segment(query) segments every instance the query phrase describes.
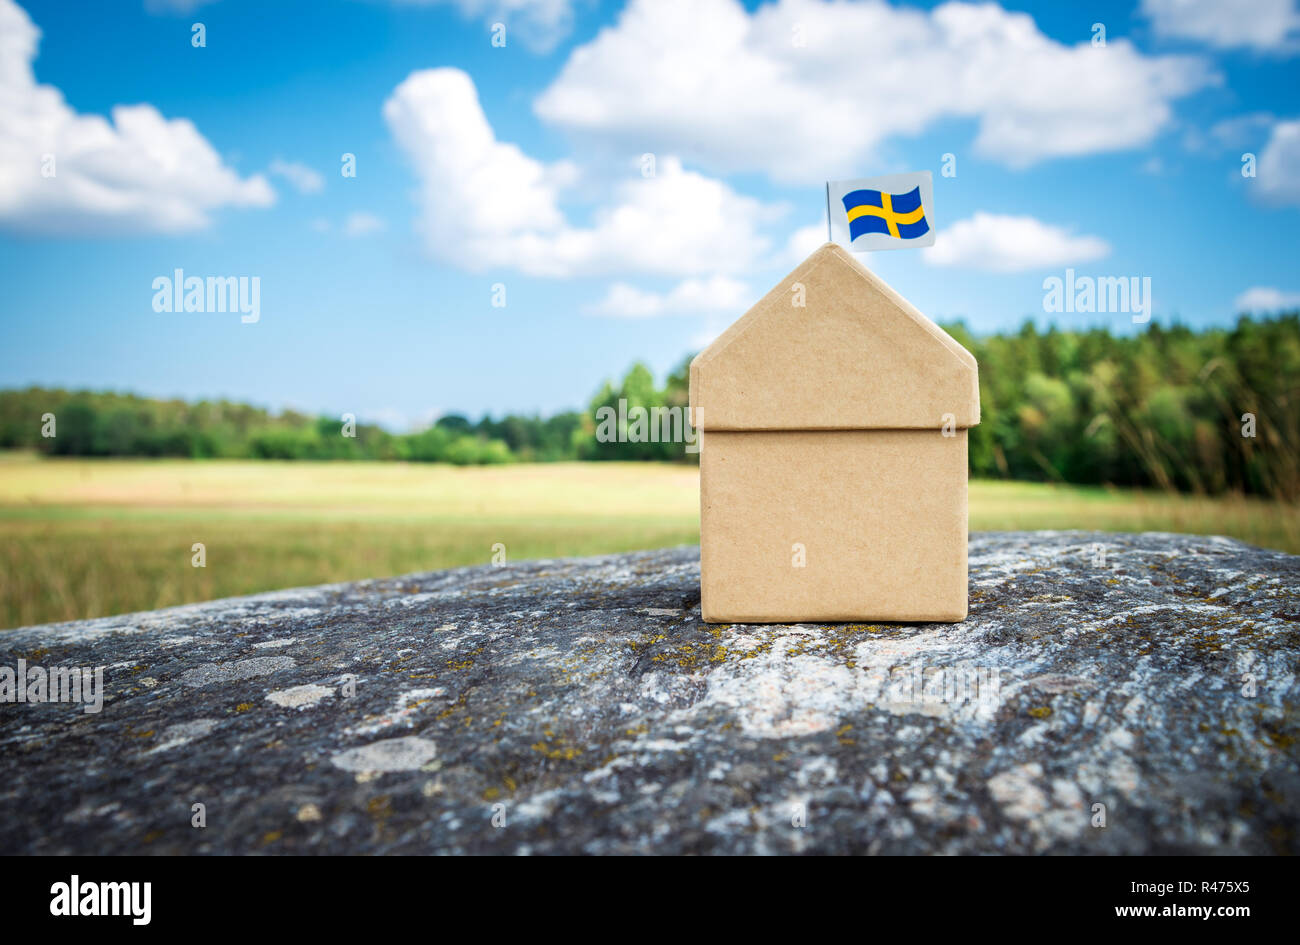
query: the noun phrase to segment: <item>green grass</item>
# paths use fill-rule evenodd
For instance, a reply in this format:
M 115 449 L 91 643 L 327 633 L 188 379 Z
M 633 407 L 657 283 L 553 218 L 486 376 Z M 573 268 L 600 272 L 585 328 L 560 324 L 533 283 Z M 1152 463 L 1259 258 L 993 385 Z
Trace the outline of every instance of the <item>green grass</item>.
M 48 459 L 25 454 L 0 455 L 0 627 L 118 613 L 299 585 L 384 576 L 491 561 L 493 544 L 503 543 L 509 560 L 602 553 L 698 542 L 698 475 L 692 467 L 646 464 L 578 463 L 476 467 L 350 462 L 313 463 Z M 1159 530 L 1227 534 L 1258 544 L 1300 552 L 1300 512 L 1294 506 L 1237 497 L 1211 499 L 1135 491 L 977 480 L 970 488 L 971 529 L 1039 529 Z M 191 567 L 193 543 L 206 545 L 207 568 Z

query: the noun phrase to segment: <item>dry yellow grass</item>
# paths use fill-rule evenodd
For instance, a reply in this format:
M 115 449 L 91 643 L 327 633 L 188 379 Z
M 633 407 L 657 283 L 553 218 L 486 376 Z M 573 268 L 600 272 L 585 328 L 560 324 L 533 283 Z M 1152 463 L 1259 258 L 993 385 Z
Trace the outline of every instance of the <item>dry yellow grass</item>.
M 389 463 L 315 463 L 43 459 L 28 455 L 0 455 L 0 625 L 5 627 L 137 610 L 290 586 L 383 576 L 490 561 L 494 543 L 504 544 L 509 559 L 583 555 L 697 542 L 698 538 L 698 473 L 690 467 L 649 464 L 570 463 L 467 468 Z M 1300 552 L 1300 514 L 1294 506 L 1243 498 L 1208 499 L 1143 492 L 976 481 L 970 489 L 972 529 L 1050 529 L 1152 530 L 1226 534 L 1262 545 Z M 193 543 L 206 545 L 207 568 L 191 567 Z

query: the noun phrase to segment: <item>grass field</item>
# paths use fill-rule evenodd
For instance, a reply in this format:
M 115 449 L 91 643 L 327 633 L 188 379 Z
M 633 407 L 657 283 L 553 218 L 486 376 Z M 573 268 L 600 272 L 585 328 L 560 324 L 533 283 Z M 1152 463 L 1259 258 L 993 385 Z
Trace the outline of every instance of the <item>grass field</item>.
M 399 574 L 490 561 L 494 543 L 504 544 L 508 559 L 592 554 L 698 542 L 698 472 L 692 467 L 646 464 L 579 463 L 469 467 L 348 462 L 316 463 L 48 459 L 25 454 L 0 455 L 0 627 L 97 616 L 301 585 Z M 1300 553 L 1300 508 L 1253 499 L 1210 499 L 1146 492 L 976 480 L 970 487 L 971 529 L 1046 529 L 1153 530 L 1224 534 L 1262 545 Z M 206 568 L 191 566 L 195 542 L 205 545 Z

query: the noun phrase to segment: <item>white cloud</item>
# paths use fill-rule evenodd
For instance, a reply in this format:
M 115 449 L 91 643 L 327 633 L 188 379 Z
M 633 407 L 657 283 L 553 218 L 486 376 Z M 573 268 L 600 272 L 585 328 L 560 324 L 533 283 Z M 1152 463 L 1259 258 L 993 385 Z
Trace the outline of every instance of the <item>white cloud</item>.
M 1218 49 L 1244 48 L 1259 51 L 1273 52 L 1296 48 L 1297 33 L 1300 29 L 1300 16 L 1297 12 L 1295 0 L 1252 0 L 1247 4 L 1234 0 L 1143 0 L 1140 11 L 1151 21 L 1155 34 L 1167 38 L 1193 40 Z
M 285 161 L 277 158 L 271 162 L 267 172 L 274 175 L 282 176 L 300 192 L 306 194 L 319 192 L 323 189 L 325 182 L 322 175 L 304 163 Z
M 1234 302 L 1234 310 L 1238 312 L 1259 313 L 1269 313 L 1285 310 L 1300 309 L 1300 292 L 1287 292 L 1271 287 L 1251 287 L 1238 296 Z
M 506 27 L 506 43 L 516 36 L 529 48 L 536 52 L 544 53 L 550 51 L 571 32 L 573 21 L 573 3 L 569 0 L 397 0 L 399 4 L 424 6 L 437 5 L 455 5 L 463 16 L 482 20 L 488 24 L 503 23 Z
M 1268 142 L 1258 158 L 1256 178 L 1253 182 L 1255 198 L 1264 203 L 1275 206 L 1293 205 L 1300 206 L 1300 119 L 1279 122 L 1273 126 Z
M 613 284 L 603 299 L 588 308 L 588 313 L 610 317 L 636 319 L 672 315 L 693 315 L 720 312 L 730 312 L 737 316 L 743 313 L 753 301 L 749 287 L 743 283 L 725 276 L 717 276 L 707 279 L 686 279 L 667 293 L 654 293 L 620 282 Z
M 109 233 L 128 231 L 183 231 L 207 226 L 210 211 L 225 206 L 262 207 L 274 203 L 275 193 L 262 175 L 243 178 L 224 164 L 218 153 L 187 119 L 166 120 L 152 105 L 114 106 L 111 119 L 75 113 L 56 87 L 37 84 L 32 67 L 40 32 L 25 12 L 10 0 L 0 0 L 0 223 L 19 229 L 42 232 Z M 53 177 L 43 173 L 49 166 L 47 155 L 53 158 Z
M 795 266 L 801 262 L 828 240 L 827 225 L 824 217 L 820 224 L 813 224 L 801 227 L 794 231 L 789 238 L 785 247 L 784 260 Z
M 748 267 L 768 246 L 757 233 L 759 223 L 773 218 L 777 210 L 740 195 L 721 182 L 685 169 L 677 158 L 661 157 L 654 177 L 631 176 L 614 187 L 613 201 L 596 207 L 589 226 L 574 226 L 560 208 L 560 194 L 577 182 L 577 170 L 567 162 L 543 164 L 512 144 L 498 141 L 481 108 L 473 81 L 461 70 L 446 68 L 414 72 L 394 90 L 382 111 L 396 141 L 412 163 L 419 182 L 417 227 L 432 256 L 473 271 L 506 265 L 530 274 L 556 277 L 626 271 L 686 276 L 737 272 Z
M 1110 246 L 1099 237 L 1073 234 L 1063 228 L 1042 222 L 1030 216 L 1008 216 L 977 212 L 971 217 L 957 222 L 937 234 L 935 244 L 922 250 L 925 261 L 930 264 L 1008 273 L 1090 261 L 1104 257 L 1110 252 Z
M 544 120 L 622 150 L 668 152 L 722 171 L 758 169 L 791 181 L 857 174 L 883 142 L 896 136 L 913 136 L 942 119 L 971 118 L 977 121 L 976 151 L 1016 168 L 1048 158 L 1119 150 L 1148 144 L 1170 120 L 1172 100 L 1220 80 L 1199 56 L 1144 56 L 1122 37 L 1099 49 L 1085 39 L 1070 47 L 1043 35 L 1028 15 L 1008 12 L 993 4 L 946 3 L 931 11 L 896 9 L 882 2 L 825 3 L 814 0 L 780 0 L 749 13 L 735 0 L 631 0 L 616 24 L 572 52 L 558 78 L 535 102 L 535 112 Z
M 382 231 L 385 227 L 384 221 L 376 216 L 365 212 L 354 212 L 347 217 L 343 225 L 343 232 L 350 237 L 360 237 Z

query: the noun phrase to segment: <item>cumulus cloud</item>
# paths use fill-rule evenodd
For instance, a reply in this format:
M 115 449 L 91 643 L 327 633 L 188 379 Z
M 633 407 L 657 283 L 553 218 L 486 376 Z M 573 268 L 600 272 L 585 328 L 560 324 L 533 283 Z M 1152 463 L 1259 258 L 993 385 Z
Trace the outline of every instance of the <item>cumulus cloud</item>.
M 1240 294 L 1234 302 L 1235 311 L 1241 312 L 1266 314 L 1286 310 L 1300 309 L 1300 292 L 1286 292 L 1273 287 L 1252 287 Z
M 747 284 L 725 276 L 717 276 L 709 279 L 686 279 L 667 293 L 656 293 L 640 289 L 622 282 L 613 284 L 603 299 L 588 308 L 590 314 L 629 319 L 649 318 L 667 315 L 691 315 L 721 312 L 731 312 L 738 315 L 748 308 L 753 299 Z
M 323 189 L 325 182 L 322 175 L 310 167 L 299 162 L 284 161 L 278 158 L 272 161 L 268 169 L 270 174 L 283 177 L 300 192 L 305 194 L 318 192 Z
M 23 230 L 42 232 L 100 233 L 191 230 L 208 225 L 210 211 L 225 206 L 260 207 L 274 203 L 274 191 L 261 175 L 244 178 L 227 166 L 191 121 L 165 118 L 152 105 L 115 106 L 110 119 L 74 112 L 57 88 L 36 83 L 33 65 L 40 33 L 26 13 L 11 0 L 0 0 L 0 224 Z
M 1050 158 L 1134 148 L 1149 143 L 1170 120 L 1172 100 L 1220 80 L 1201 57 L 1144 55 L 1122 37 L 1098 48 L 1085 41 L 1069 47 L 1044 35 L 1029 16 L 988 4 L 946 3 L 930 11 L 895 8 L 876 0 L 855 4 L 781 0 L 748 13 L 737 0 L 631 0 L 615 25 L 572 52 L 557 79 L 535 100 L 535 112 L 545 121 L 621 149 L 662 150 L 719 171 L 762 170 L 778 178 L 799 181 L 854 175 L 887 138 L 918 134 L 939 120 L 968 117 L 977 121 L 976 151 L 1018 168 Z
M 1110 252 L 1110 246 L 1100 237 L 1074 234 L 1063 228 L 1042 222 L 1030 216 L 1009 216 L 977 212 L 971 217 L 957 222 L 937 234 L 935 244 L 922 250 L 925 261 L 933 265 L 974 269 L 1000 273 L 1009 273 L 1090 261 L 1104 257 Z
M 1300 19 L 1295 0 L 1254 0 L 1244 5 L 1238 0 L 1142 0 L 1141 11 L 1151 22 L 1154 32 L 1161 37 L 1196 41 L 1218 49 L 1243 48 L 1263 52 L 1294 51 L 1300 31 Z
M 1258 158 L 1253 192 L 1257 200 L 1268 205 L 1279 206 L 1300 206 L 1300 119 L 1277 122 L 1272 128 L 1268 142 Z
M 483 112 L 472 79 L 459 69 L 443 68 L 414 72 L 394 90 L 382 110 L 393 136 L 410 161 L 419 180 L 417 228 L 432 256 L 473 271 L 506 265 L 530 274 L 556 277 L 631 271 L 683 276 L 733 273 L 747 268 L 769 244 L 756 229 L 780 211 L 734 192 L 725 183 L 685 169 L 677 158 L 661 157 L 653 177 L 632 176 L 615 186 L 611 200 L 597 206 L 587 227 L 573 224 L 560 207 L 561 193 L 577 183 L 577 170 L 570 162 L 542 163 L 510 143 L 498 141 Z
M 488 24 L 503 23 L 506 27 L 506 42 L 516 36 L 529 48 L 540 53 L 549 52 L 570 33 L 573 25 L 573 3 L 569 0 L 397 0 L 399 4 L 424 6 L 439 5 L 453 5 L 467 18 L 479 19 Z
M 785 249 L 783 261 L 795 266 L 801 262 L 828 240 L 827 225 L 824 218 L 820 224 L 813 224 L 801 227 L 794 231 L 788 239 Z

